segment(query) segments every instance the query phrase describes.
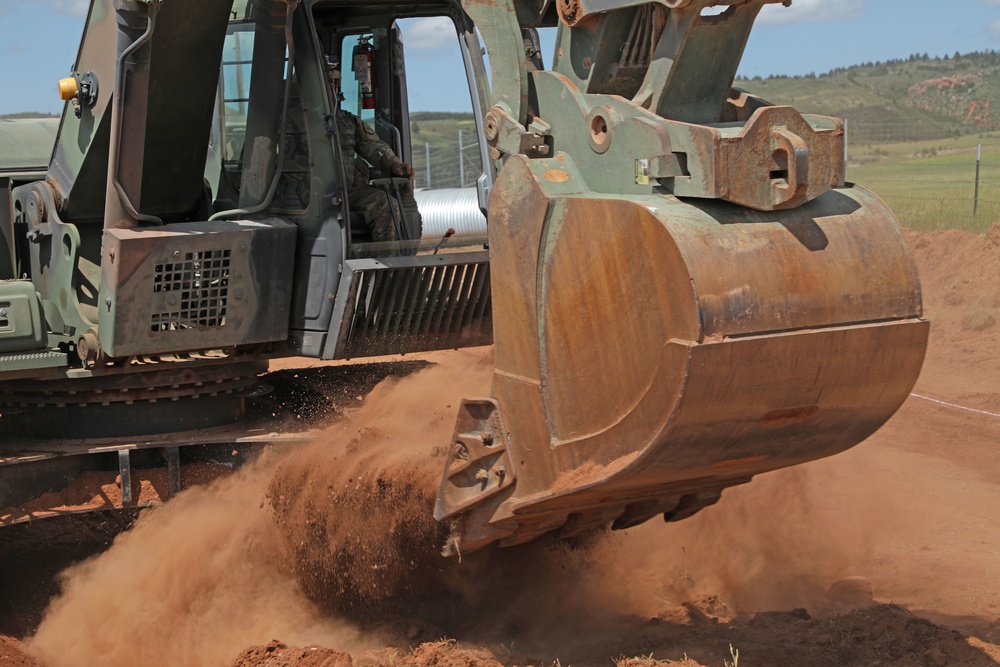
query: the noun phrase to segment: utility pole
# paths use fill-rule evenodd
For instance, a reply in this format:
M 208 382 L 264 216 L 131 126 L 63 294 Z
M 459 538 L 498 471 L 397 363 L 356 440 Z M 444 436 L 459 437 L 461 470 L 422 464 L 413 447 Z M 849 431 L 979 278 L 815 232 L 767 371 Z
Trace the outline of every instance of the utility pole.
M 981 161 L 981 144 L 977 144 L 977 149 L 976 166 L 975 177 L 974 202 L 973 217 L 976 216 L 978 208 L 979 192 Z
M 427 189 L 431 189 L 431 174 L 430 153 L 430 149 L 429 142 L 425 142 L 425 159 L 426 171 Z

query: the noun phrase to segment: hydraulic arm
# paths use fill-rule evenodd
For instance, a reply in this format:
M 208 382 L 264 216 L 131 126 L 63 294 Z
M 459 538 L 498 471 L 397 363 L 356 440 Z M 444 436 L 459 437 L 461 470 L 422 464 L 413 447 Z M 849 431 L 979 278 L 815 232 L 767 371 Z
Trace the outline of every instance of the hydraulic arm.
M 650 3 L 560 0 L 556 57 L 551 71 L 529 71 L 518 52 L 517 27 L 529 27 L 544 9 L 526 3 L 465 1 L 466 9 L 483 31 L 493 70 L 493 104 L 487 115 L 486 138 L 504 165 L 489 201 L 496 365 L 491 398 L 463 403 L 435 514 L 452 525 L 447 555 L 473 550 L 493 541 L 514 545 L 555 529 L 567 537 L 604 524 L 624 529 L 658 515 L 677 521 L 718 500 L 722 490 L 766 471 L 834 454 L 862 441 L 889 418 L 907 396 L 920 370 L 927 338 L 917 274 L 893 214 L 870 192 L 844 183 L 843 125 L 836 119 L 801 114 L 731 89 L 752 22 L 767 0 L 666 0 Z

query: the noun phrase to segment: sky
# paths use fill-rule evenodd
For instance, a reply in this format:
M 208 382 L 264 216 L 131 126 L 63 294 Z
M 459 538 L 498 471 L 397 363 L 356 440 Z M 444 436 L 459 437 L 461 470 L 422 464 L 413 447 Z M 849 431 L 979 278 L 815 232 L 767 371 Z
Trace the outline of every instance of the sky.
M 790 8 L 772 4 L 764 10 L 750 39 L 740 72 L 743 76 L 816 73 L 864 62 L 906 57 L 913 53 L 927 53 L 932 56 L 1000 48 L 1000 0 L 794 0 Z M 68 74 L 76 55 L 88 0 L 0 0 L 0 114 L 33 111 L 59 113 L 62 107 L 56 92 L 56 81 Z M 404 42 L 407 54 L 411 111 L 462 111 L 470 109 L 461 71 L 455 67 L 457 46 L 447 26 L 435 19 L 410 20 L 404 27 Z M 546 62 L 550 61 L 552 38 L 542 39 Z

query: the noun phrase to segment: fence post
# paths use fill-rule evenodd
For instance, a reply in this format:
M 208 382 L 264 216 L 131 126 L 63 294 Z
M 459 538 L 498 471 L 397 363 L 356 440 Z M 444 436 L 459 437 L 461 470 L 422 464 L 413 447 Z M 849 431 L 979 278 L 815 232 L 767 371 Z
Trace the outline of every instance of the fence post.
M 425 165 L 426 171 L 427 189 L 431 189 L 431 172 L 430 155 L 430 151 L 429 142 L 425 142 Z
M 847 181 L 847 176 L 849 164 L 849 128 L 848 119 L 844 117 L 844 173 L 845 181 Z
M 975 178 L 974 201 L 973 217 L 975 217 L 977 213 L 978 207 L 981 160 L 981 144 L 977 145 L 976 167 Z
M 460 186 L 465 188 L 464 171 L 463 131 L 458 129 L 459 160 L 460 164 Z

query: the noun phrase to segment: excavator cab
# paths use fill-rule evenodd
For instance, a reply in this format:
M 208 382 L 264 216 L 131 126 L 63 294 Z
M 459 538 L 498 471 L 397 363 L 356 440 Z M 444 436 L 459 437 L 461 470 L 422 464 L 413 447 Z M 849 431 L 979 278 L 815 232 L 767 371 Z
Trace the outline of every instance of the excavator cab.
M 465 78 L 448 87 L 459 100 L 459 108 L 481 109 L 484 102 L 477 81 L 483 70 L 480 47 L 471 47 L 467 39 L 476 39 L 474 34 L 461 35 L 460 30 L 471 30 L 468 19 L 456 3 L 431 2 L 401 7 L 323 1 L 312 6 L 319 42 L 341 91 L 339 107 L 368 124 L 402 161 L 421 166 L 412 182 L 403 184 L 403 191 L 417 190 L 416 197 L 403 197 L 398 208 L 404 209 L 402 252 L 418 253 L 429 248 L 437 251 L 463 243 L 466 247 L 485 246 L 486 218 L 486 197 L 494 176 L 492 167 L 468 178 L 476 189 L 453 199 L 451 212 L 430 203 L 442 187 L 437 176 L 431 178 L 430 144 L 414 147 L 409 108 L 410 85 L 406 73 L 434 67 L 436 60 L 419 57 L 426 46 L 406 52 L 406 34 L 412 30 L 419 37 L 422 31 L 432 29 L 441 43 L 434 46 L 435 55 L 444 50 L 465 71 Z M 475 133 L 466 133 L 466 143 L 458 153 L 443 158 L 452 164 L 443 166 L 435 146 L 435 173 L 455 171 L 462 157 L 472 163 L 489 164 L 487 149 L 476 140 L 481 135 L 482 113 L 473 113 L 477 125 Z M 371 233 L 351 207 L 349 192 L 347 196 L 352 220 L 349 240 L 351 257 L 369 257 L 395 251 L 392 246 L 372 242 Z M 388 197 L 399 199 L 398 183 L 387 183 L 387 175 L 365 164 L 364 170 L 371 172 L 371 182 L 385 189 Z M 449 233 L 449 221 L 464 216 L 475 221 Z M 420 223 L 423 216 L 429 216 L 425 230 Z

